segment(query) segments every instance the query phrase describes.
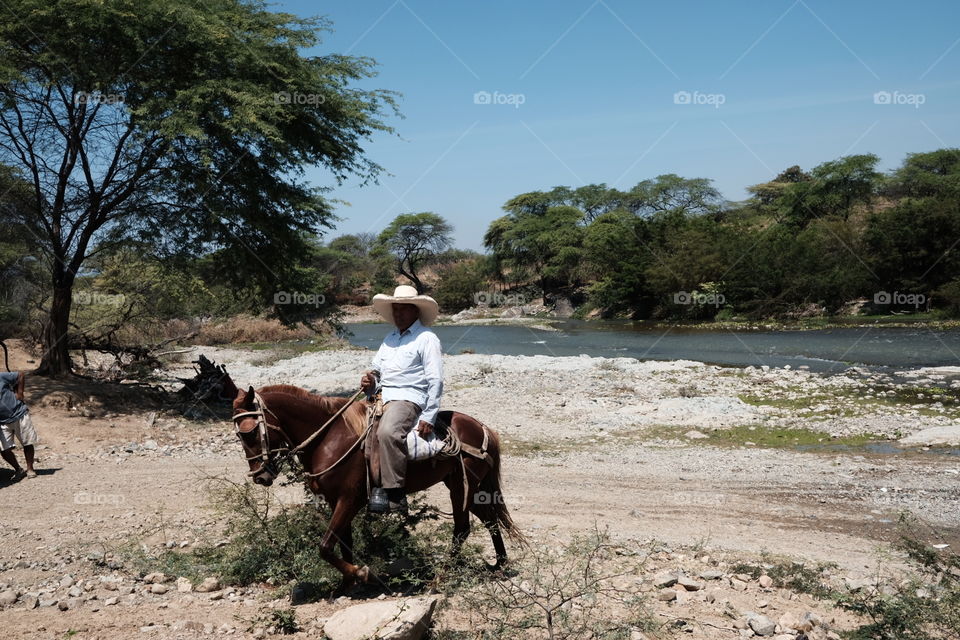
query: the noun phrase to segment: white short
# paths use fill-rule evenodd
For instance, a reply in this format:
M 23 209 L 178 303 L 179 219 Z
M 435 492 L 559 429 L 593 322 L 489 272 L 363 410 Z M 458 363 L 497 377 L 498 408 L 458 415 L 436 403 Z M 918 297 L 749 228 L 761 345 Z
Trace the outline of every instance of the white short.
M 8 424 L 0 425 L 0 450 L 7 451 L 15 446 L 14 438 L 19 441 L 21 446 L 29 446 L 37 444 L 39 440 L 38 436 L 33 426 L 29 411 L 23 417 Z

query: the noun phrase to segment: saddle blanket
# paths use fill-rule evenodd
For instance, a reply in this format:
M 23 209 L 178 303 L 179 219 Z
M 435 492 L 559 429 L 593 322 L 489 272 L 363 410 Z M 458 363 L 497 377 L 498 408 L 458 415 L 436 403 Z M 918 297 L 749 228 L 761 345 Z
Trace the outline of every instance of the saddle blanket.
M 407 435 L 406 441 L 407 447 L 407 459 L 410 461 L 415 461 L 428 459 L 438 454 L 443 449 L 444 439 L 438 438 L 435 433 L 431 432 L 425 438 L 419 434 L 417 429 L 413 428 Z

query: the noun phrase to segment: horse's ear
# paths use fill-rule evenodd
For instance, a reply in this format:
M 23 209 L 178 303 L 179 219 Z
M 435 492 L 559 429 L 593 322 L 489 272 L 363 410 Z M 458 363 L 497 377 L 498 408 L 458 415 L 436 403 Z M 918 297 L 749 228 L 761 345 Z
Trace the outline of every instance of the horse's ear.
M 252 385 L 248 387 L 244 400 L 244 404 L 248 406 L 252 406 L 254 401 L 255 395 L 255 391 Z

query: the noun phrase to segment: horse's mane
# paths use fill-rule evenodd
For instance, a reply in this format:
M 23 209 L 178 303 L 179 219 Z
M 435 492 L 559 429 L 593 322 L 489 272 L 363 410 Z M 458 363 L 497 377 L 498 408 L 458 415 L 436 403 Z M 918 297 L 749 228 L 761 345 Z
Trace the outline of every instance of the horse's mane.
M 265 386 L 257 390 L 259 394 L 278 394 L 292 397 L 312 405 L 319 411 L 324 413 L 326 417 L 331 416 L 343 406 L 349 399 L 335 396 L 323 396 L 312 393 L 305 389 L 292 385 L 281 384 Z M 359 433 L 363 431 L 366 425 L 366 412 L 364 403 L 355 403 L 342 416 L 349 426 Z

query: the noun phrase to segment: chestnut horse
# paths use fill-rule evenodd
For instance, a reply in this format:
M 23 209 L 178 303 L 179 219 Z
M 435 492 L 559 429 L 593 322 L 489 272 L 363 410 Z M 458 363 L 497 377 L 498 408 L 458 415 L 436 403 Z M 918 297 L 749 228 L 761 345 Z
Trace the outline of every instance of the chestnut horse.
M 369 569 L 354 565 L 351 524 L 355 516 L 367 503 L 367 467 L 360 441 L 367 427 L 367 401 L 360 401 L 348 407 L 305 447 L 296 453 L 306 472 L 307 486 L 315 494 L 323 496 L 333 512 L 320 547 L 322 557 L 340 571 L 344 578 L 338 591 L 344 592 L 358 582 L 370 581 Z M 453 554 L 457 554 L 470 531 L 469 513 L 476 515 L 490 532 L 496 555 L 496 569 L 508 559 L 501 531 L 518 540 L 522 540 L 503 501 L 500 483 L 500 443 L 496 433 L 470 416 L 458 412 L 440 411 L 438 425 L 449 425 L 465 444 L 478 448 L 486 441 L 489 459 L 485 460 L 460 454 L 455 457 L 438 457 L 428 460 L 408 463 L 406 491 L 411 494 L 443 481 L 449 490 L 453 509 L 454 531 Z M 250 467 L 249 475 L 255 483 L 270 487 L 279 472 L 278 464 L 283 455 L 307 440 L 348 402 L 347 398 L 318 396 L 298 387 L 287 385 L 273 385 L 239 392 L 233 403 L 234 422 Z M 335 555 L 334 546 L 339 541 L 342 558 Z

